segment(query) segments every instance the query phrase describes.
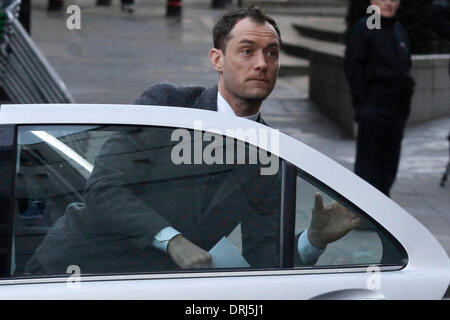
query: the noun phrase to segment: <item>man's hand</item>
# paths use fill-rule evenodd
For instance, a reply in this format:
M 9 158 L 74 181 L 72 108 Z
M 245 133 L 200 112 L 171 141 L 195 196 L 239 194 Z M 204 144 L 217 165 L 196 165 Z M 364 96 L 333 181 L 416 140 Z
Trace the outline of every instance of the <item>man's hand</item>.
M 168 244 L 168 252 L 171 257 L 176 264 L 182 269 L 201 268 L 208 268 L 212 267 L 212 258 L 210 254 L 196 245 L 186 239 L 180 234 L 170 240 Z
M 313 246 L 319 249 L 323 249 L 327 244 L 335 241 L 343 237 L 354 228 L 361 224 L 361 219 L 357 217 L 348 209 L 337 202 L 334 202 L 328 206 L 325 207 L 323 203 L 323 199 L 320 193 L 315 193 L 315 203 L 312 211 L 312 215 L 310 227 L 308 229 L 308 239 Z

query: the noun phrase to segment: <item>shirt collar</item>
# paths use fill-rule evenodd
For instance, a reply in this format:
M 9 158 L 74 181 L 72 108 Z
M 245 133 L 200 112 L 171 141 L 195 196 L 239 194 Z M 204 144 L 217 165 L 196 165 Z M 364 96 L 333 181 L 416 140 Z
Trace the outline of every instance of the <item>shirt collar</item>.
M 236 115 L 235 113 L 229 104 L 222 96 L 218 89 L 217 98 L 217 111 L 219 112 L 226 113 L 234 115 Z M 244 118 L 255 121 L 258 119 L 260 112 L 258 111 L 257 113 L 246 117 L 242 117 Z

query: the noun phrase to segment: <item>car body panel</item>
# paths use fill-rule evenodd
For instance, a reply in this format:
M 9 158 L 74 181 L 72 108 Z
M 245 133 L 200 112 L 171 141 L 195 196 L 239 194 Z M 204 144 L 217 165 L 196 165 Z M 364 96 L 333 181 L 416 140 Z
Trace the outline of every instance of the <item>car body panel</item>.
M 413 217 L 383 194 L 345 168 L 314 149 L 282 133 L 256 122 L 210 111 L 175 107 L 128 105 L 90 105 L 63 104 L 59 105 L 0 105 L 0 124 L 20 124 L 24 125 L 43 124 L 104 124 L 145 125 L 195 129 L 221 133 L 240 139 L 237 129 L 262 130 L 280 143 L 265 144 L 260 140 L 257 145 L 288 161 L 303 171 L 319 180 L 369 215 L 401 243 L 408 255 L 408 264 L 400 270 L 381 272 L 381 294 L 364 295 L 364 292 L 378 293 L 373 290 L 366 291 L 372 272 L 356 272 L 350 268 L 328 270 L 331 274 L 312 269 L 304 271 L 290 270 L 262 272 L 259 276 L 256 272 L 243 273 L 224 272 L 223 276 L 219 273 L 212 273 L 208 277 L 201 273 L 189 274 L 179 277 L 162 279 L 149 274 L 142 277 L 151 279 L 127 280 L 127 276 L 112 277 L 110 282 L 101 277 L 83 278 L 81 289 L 75 290 L 68 289 L 66 279 L 24 280 L 10 280 L 0 281 L 2 285 L 23 283 L 3 291 L 4 286 L 0 286 L 0 295 L 31 298 L 40 297 L 40 286 L 46 286 L 46 297 L 61 298 L 60 293 L 65 298 L 133 298 L 184 299 L 188 289 L 190 299 L 206 299 L 215 298 L 238 299 L 244 297 L 251 299 L 295 299 L 319 297 L 334 291 L 337 298 L 344 295 L 355 298 L 385 297 L 389 299 L 436 299 L 443 296 L 450 284 L 450 261 L 445 251 L 432 234 Z M 38 286 L 25 283 L 30 282 L 43 282 Z M 292 283 L 299 283 L 298 288 L 292 289 Z

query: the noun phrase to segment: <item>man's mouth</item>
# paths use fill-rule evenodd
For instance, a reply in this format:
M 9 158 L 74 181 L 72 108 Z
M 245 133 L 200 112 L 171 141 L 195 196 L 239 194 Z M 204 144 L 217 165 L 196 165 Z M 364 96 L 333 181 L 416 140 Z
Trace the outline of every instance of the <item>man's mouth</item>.
M 269 82 L 267 79 L 253 78 L 247 80 L 250 81 L 255 81 L 267 83 Z

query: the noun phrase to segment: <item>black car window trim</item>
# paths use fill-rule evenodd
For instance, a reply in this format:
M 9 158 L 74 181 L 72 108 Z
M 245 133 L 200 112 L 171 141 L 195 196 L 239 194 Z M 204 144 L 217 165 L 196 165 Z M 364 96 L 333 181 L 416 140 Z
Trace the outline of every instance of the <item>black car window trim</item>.
M 295 230 L 296 196 L 296 167 L 287 161 L 283 159 L 281 161 L 282 189 L 281 194 L 280 239 L 280 268 L 293 268 L 294 264 L 294 254 Z
M 324 192 L 335 200 L 363 217 L 376 227 L 379 232 L 387 238 L 385 239 L 392 244 L 400 255 L 400 264 L 383 263 L 383 261 L 378 264 L 371 264 L 369 266 L 386 267 L 386 270 L 396 269 L 402 269 L 407 266 L 409 259 L 406 249 L 401 244 L 393 235 L 373 218 L 355 204 L 324 183 L 303 170 L 297 167 L 296 175 L 318 189 Z M 325 266 L 304 266 L 296 266 L 295 269 L 318 268 L 316 269 L 333 267 L 340 268 L 351 268 L 368 267 L 370 264 L 353 264 L 347 265 Z
M 16 143 L 16 138 L 17 136 L 16 125 L 0 125 L 0 175 L 1 179 L 0 188 L 0 277 L 8 277 L 11 272 L 13 237 L 13 222 L 14 206 L 15 172 L 17 152 Z

